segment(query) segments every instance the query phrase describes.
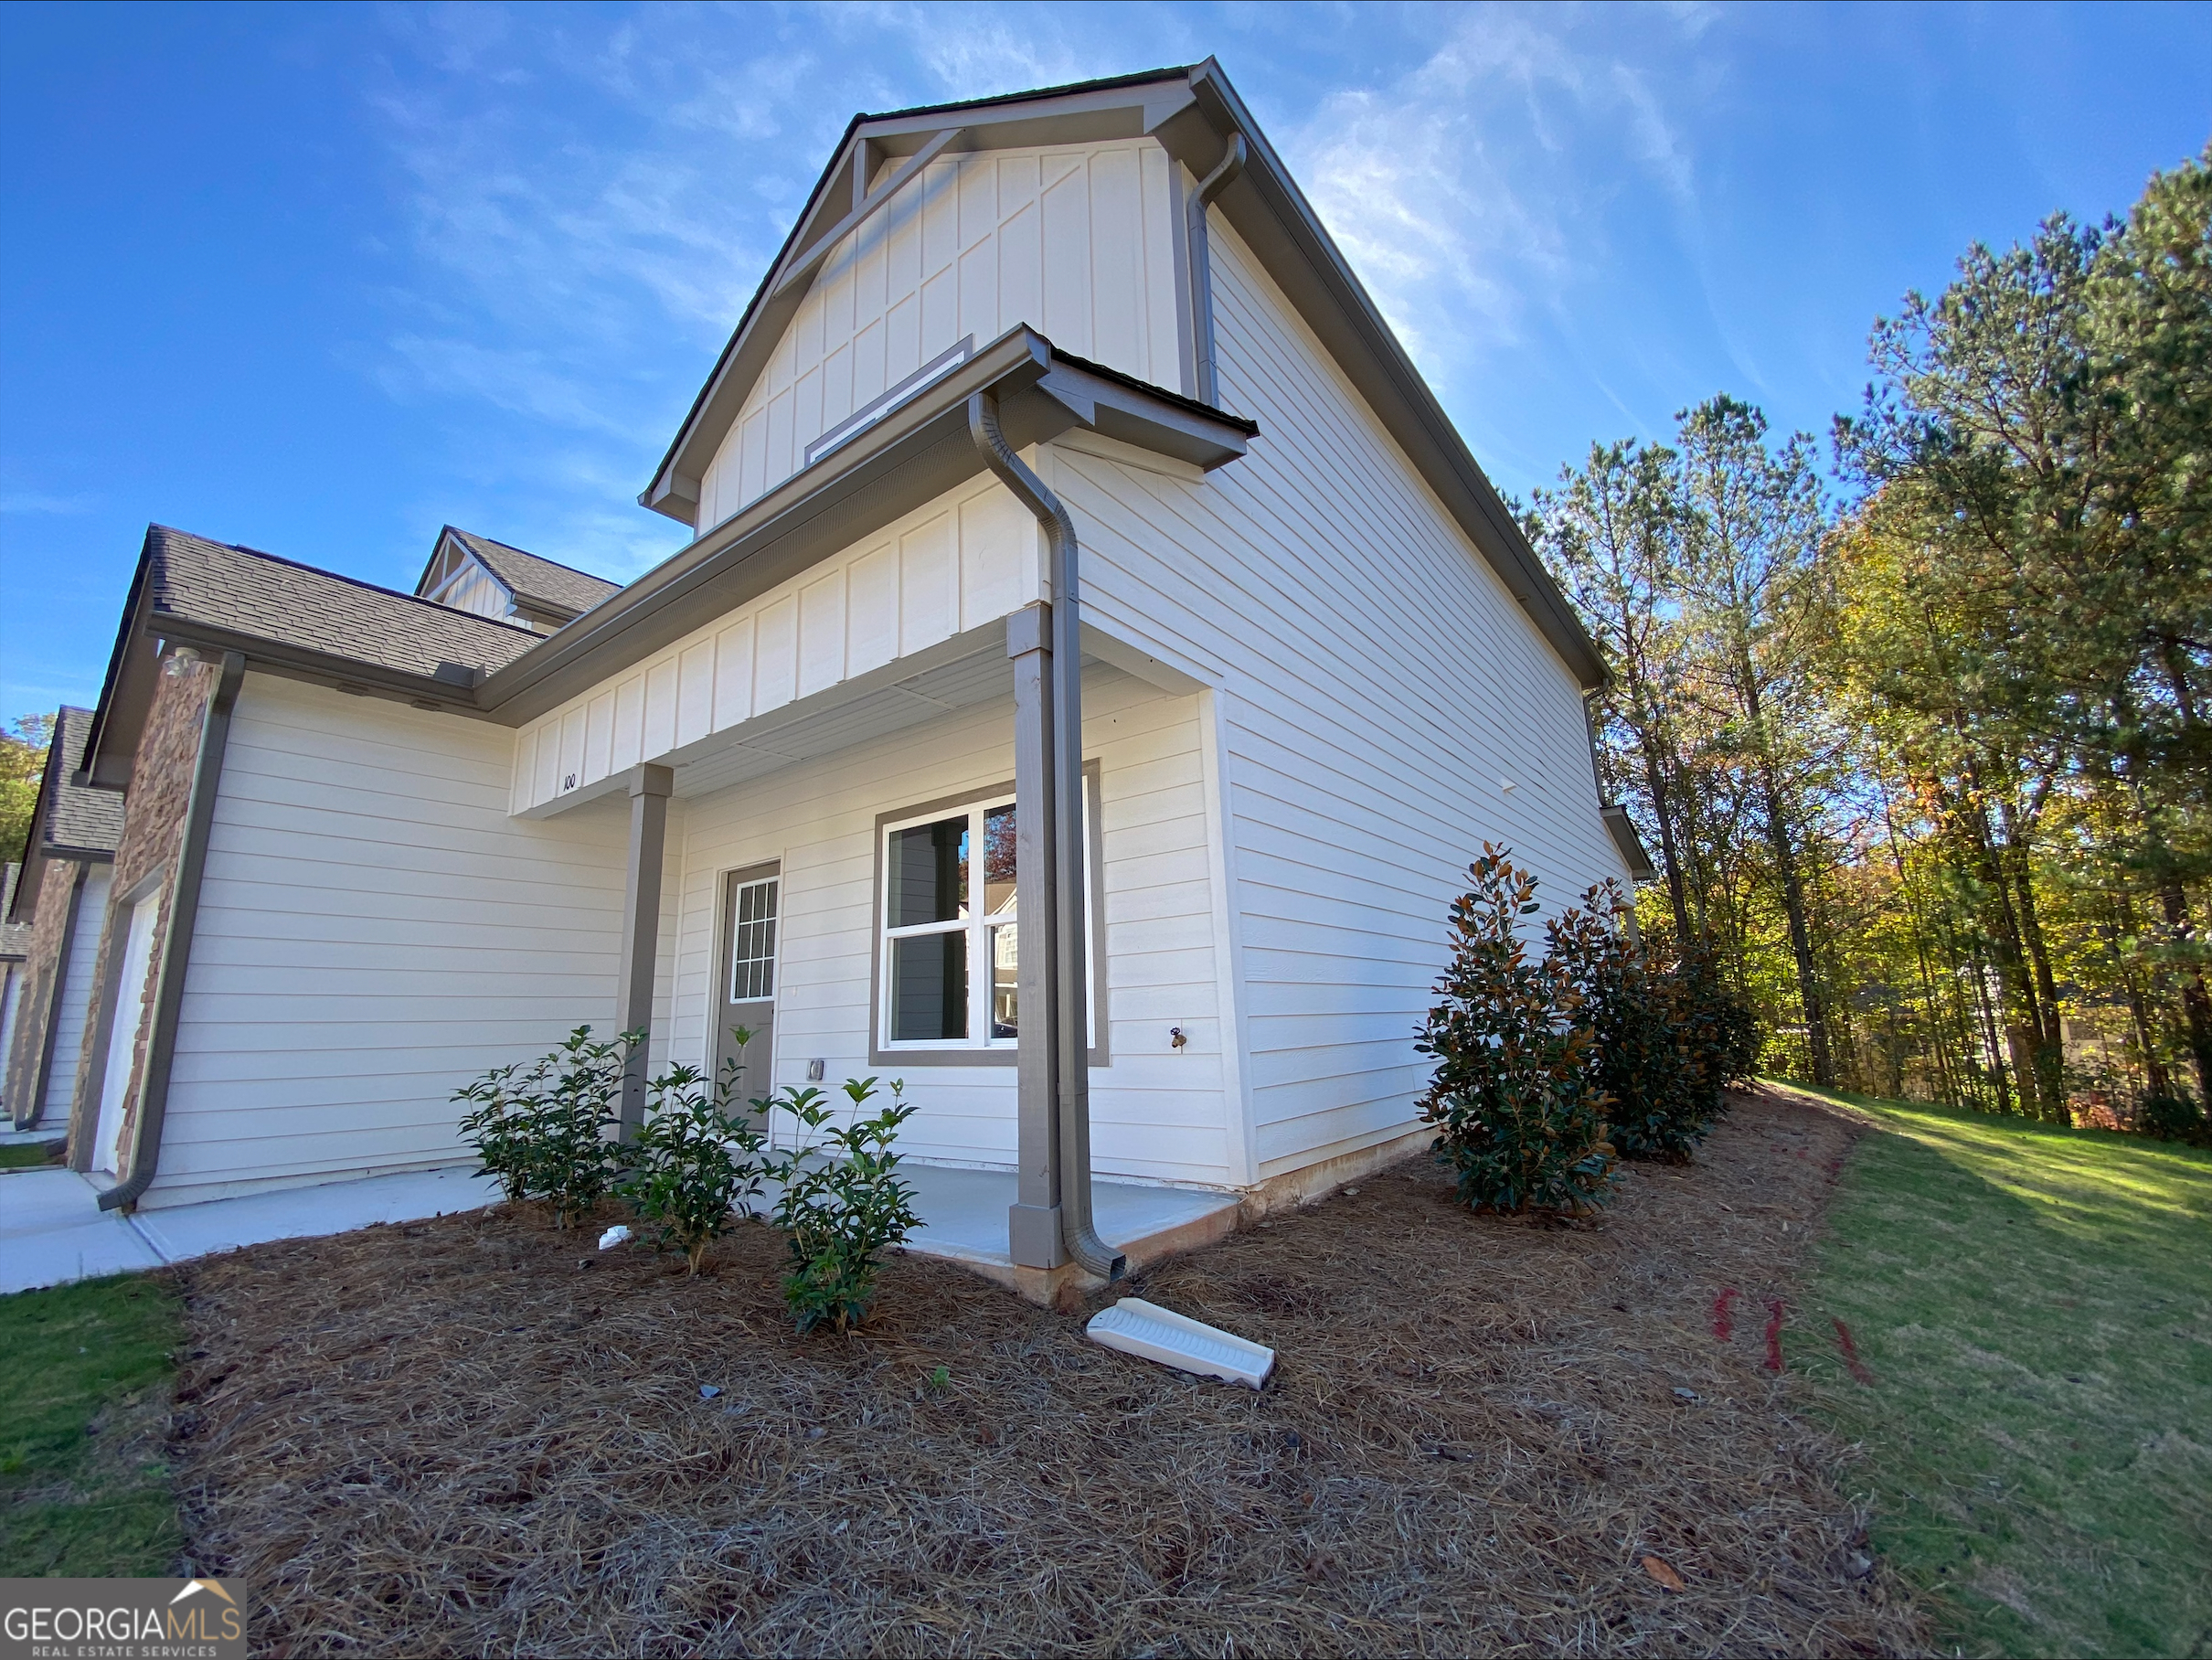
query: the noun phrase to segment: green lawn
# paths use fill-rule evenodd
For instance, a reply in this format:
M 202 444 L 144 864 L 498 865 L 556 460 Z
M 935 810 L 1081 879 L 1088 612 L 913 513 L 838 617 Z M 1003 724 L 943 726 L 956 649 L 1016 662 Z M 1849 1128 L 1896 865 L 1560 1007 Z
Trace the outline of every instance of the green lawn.
M 53 1162 L 49 1149 L 55 1144 L 44 1143 L 21 1143 L 0 1146 L 0 1173 L 9 1170 L 46 1167 Z
M 0 1413 L 0 1564 L 13 1576 L 159 1576 L 173 1573 L 183 1542 L 162 1449 L 168 1421 L 167 1389 L 180 1328 L 175 1293 L 164 1278 L 125 1275 L 0 1297 L 0 1355 L 6 1357 L 6 1406 Z
M 1845 1096 L 1880 1123 L 1849 1161 L 1815 1259 L 1808 1306 L 1793 1319 L 1786 1349 L 1843 1433 L 1866 1448 L 1846 1480 L 1872 1498 L 1876 1546 L 1932 1597 L 1946 1646 L 1989 1655 L 2196 1655 L 2212 1653 L 2212 1154 L 2121 1136 Z M 1871 1381 L 1850 1376 L 1832 1322 L 1847 1324 Z

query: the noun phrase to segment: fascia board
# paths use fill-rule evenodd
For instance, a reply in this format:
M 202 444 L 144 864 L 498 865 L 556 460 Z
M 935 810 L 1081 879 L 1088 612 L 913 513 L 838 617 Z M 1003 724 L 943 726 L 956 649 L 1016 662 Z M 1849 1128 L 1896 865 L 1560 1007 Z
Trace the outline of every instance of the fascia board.
M 516 726 L 694 629 L 701 619 L 734 608 L 906 510 L 944 492 L 983 468 L 966 434 L 964 401 L 974 390 L 997 389 L 1003 398 L 1033 386 L 1051 366 L 1051 345 L 1031 331 L 1017 327 L 916 397 L 570 623 L 546 643 L 489 676 L 478 691 L 482 705 Z
M 1554 648 L 1585 687 L 1601 686 L 1607 676 L 1599 651 L 1455 428 L 1217 63 L 1210 59 L 1191 73 L 1197 105 L 1219 134 L 1241 131 L 1250 146 L 1251 163 L 1218 200 L 1218 207 L 1304 318 Z
M 143 636 L 142 625 L 150 608 L 151 560 L 154 527 L 149 525 L 123 610 L 109 665 L 81 758 L 80 776 L 91 785 L 109 788 L 126 788 L 154 688 L 154 644 Z
M 867 429 L 525 654 L 487 676 L 478 689 L 478 704 L 506 724 L 520 725 L 697 629 L 707 618 L 726 613 L 980 473 L 984 467 L 967 430 L 965 402 L 973 392 L 991 391 L 1000 399 L 1002 428 L 1016 449 L 1048 441 L 1078 425 L 1201 465 L 1218 466 L 1241 454 L 1254 426 L 1056 353 L 1048 339 L 1018 326 Z
M 863 120 L 856 133 L 891 156 L 912 152 L 928 135 L 955 122 L 964 130 L 962 149 L 982 150 L 1110 141 L 1148 135 L 1193 101 L 1193 95 L 1180 69 L 1150 80 L 981 107 L 957 105 Z
M 344 690 L 402 700 L 444 713 L 484 718 L 472 689 L 454 683 L 287 643 L 194 618 L 157 612 L 150 621 L 151 631 L 160 638 L 217 654 L 234 651 L 245 657 L 249 669 Z
M 1038 390 L 1060 402 L 1084 426 L 1100 433 L 1211 471 L 1246 454 L 1248 439 L 1257 433 L 1256 424 L 1207 411 L 1203 406 L 1166 399 L 1056 354 L 1050 372 L 1038 383 Z

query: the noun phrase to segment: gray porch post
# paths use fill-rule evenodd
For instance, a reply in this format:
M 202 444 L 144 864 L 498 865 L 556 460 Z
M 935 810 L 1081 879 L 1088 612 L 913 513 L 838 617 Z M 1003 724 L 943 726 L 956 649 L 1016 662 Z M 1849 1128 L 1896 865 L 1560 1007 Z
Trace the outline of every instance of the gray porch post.
M 668 802 L 673 787 L 673 769 L 654 763 L 633 767 L 628 782 L 631 812 L 617 1001 L 617 1031 L 650 1033 L 657 965 L 657 942 Z M 622 1079 L 620 1109 L 622 1140 L 632 1141 L 643 1123 L 650 1038 L 641 1041 L 630 1058 Z
M 1061 1227 L 1060 1149 L 1055 976 L 1057 891 L 1050 608 L 1037 602 L 1010 613 L 1006 626 L 1007 653 L 1014 665 L 1016 835 L 1016 913 L 1018 920 L 1017 1197 L 1009 1213 L 1009 1255 L 1017 1266 L 1052 1269 L 1067 1261 Z

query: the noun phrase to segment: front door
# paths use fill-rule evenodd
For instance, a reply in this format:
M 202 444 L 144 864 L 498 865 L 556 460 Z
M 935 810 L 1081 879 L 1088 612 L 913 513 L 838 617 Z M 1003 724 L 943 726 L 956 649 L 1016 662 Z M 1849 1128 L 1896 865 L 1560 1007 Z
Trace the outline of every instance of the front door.
M 726 1061 L 736 1059 L 743 1069 L 735 1097 L 747 1101 L 770 1095 L 773 1089 L 775 983 L 780 910 L 780 867 L 770 864 L 728 873 L 723 879 L 720 971 L 718 974 L 715 1065 L 718 1079 Z M 740 1027 L 750 1035 L 741 1048 L 736 1034 Z

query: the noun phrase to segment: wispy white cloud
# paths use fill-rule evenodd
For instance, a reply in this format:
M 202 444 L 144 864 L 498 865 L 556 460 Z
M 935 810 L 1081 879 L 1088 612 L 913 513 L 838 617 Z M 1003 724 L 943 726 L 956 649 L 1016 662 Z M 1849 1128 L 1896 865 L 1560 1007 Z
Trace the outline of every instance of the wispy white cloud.
M 1452 27 L 1424 61 L 1383 84 L 1337 91 L 1285 140 L 1293 169 L 1413 355 L 1440 383 L 1468 379 L 1496 358 L 1526 348 L 1531 329 L 1549 328 L 1577 293 L 1590 288 L 1611 257 L 1607 210 L 1622 193 L 1658 193 L 1686 219 L 1697 212 L 1698 179 L 1687 108 L 1707 91 L 1707 77 L 1693 71 L 1695 40 L 1711 23 L 1708 8 L 1689 6 L 1649 13 L 1480 7 L 1452 14 Z
M 88 494 L 60 495 L 33 491 L 0 491 L 0 514 L 31 516 L 74 516 L 90 512 L 97 504 L 96 498 Z

